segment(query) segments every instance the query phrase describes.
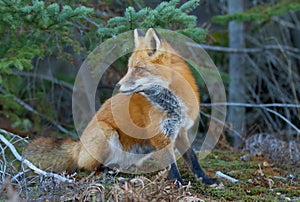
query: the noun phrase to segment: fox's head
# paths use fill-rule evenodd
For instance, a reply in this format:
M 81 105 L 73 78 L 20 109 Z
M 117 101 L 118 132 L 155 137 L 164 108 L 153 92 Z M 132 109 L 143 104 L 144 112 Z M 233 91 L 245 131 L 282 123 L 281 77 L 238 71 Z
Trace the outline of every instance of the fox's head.
M 125 76 L 121 79 L 117 85 L 121 93 L 129 95 L 135 93 L 142 92 L 149 89 L 150 86 L 157 85 L 168 88 L 172 79 L 172 75 L 174 72 L 171 67 L 174 60 L 174 56 L 175 52 L 168 43 L 161 39 L 157 32 L 151 28 L 145 34 L 141 31 L 137 29 L 134 30 L 134 43 L 135 47 L 134 51 L 131 56 L 128 63 L 128 70 Z

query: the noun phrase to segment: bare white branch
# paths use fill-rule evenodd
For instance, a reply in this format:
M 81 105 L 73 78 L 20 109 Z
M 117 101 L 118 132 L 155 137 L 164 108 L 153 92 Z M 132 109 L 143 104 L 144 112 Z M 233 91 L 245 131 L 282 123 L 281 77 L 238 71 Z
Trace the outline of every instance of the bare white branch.
M 300 129 L 299 129 L 286 118 L 284 116 L 277 112 L 271 109 L 267 108 L 264 109 L 276 115 L 286 122 L 288 124 L 294 129 L 298 132 L 296 133 L 300 133 Z
M 230 53 L 255 53 L 262 52 L 268 50 L 274 50 L 281 51 L 283 50 L 292 52 L 296 53 L 300 53 L 300 49 L 288 46 L 269 45 L 266 45 L 261 48 L 234 48 L 217 46 L 213 46 L 204 44 L 200 44 L 192 43 L 188 42 L 188 45 L 193 47 L 200 48 L 207 50 L 214 51 Z
M 225 174 L 220 171 L 217 171 L 216 174 L 218 176 L 226 179 L 232 182 L 232 183 L 236 183 L 240 181 L 236 179 L 229 176 Z
M 232 103 L 224 102 L 221 102 L 217 103 L 209 103 L 211 104 L 205 103 L 203 103 L 199 104 L 203 107 L 221 106 L 219 105 L 227 106 L 246 107 L 256 107 L 261 108 L 265 110 L 274 114 L 279 117 L 283 120 L 299 133 L 300 133 L 300 129 L 298 128 L 285 117 L 279 113 L 273 110 L 268 108 L 269 107 L 282 107 L 289 108 L 287 107 L 294 108 L 300 108 L 300 105 L 294 104 L 275 103 L 267 104 L 257 104 L 239 103 Z
M 200 113 L 202 115 L 208 118 L 210 118 L 218 123 L 222 124 L 226 128 L 230 131 L 234 133 L 234 134 L 238 136 L 244 141 L 245 141 L 245 138 L 243 137 L 242 136 L 239 132 L 235 130 L 227 124 L 224 122 L 220 120 L 215 117 L 211 116 L 212 115 L 207 114 L 201 110 Z
M 26 165 L 36 173 L 40 175 L 42 175 L 46 177 L 52 177 L 60 181 L 64 182 L 73 183 L 74 181 L 72 180 L 57 174 L 44 171 L 36 167 L 36 166 L 26 159 L 19 154 L 16 149 L 2 134 L 5 134 L 10 135 L 11 133 L 5 130 L 1 129 L 0 128 L 0 133 L 3 133 L 1 134 L 0 135 L 0 139 L 11 151 L 17 160 L 25 164 Z M 14 133 L 13 135 L 15 135 Z
M 299 104 L 295 104 L 277 103 L 259 104 L 241 103 L 237 103 L 221 102 L 218 102 L 214 103 L 201 103 L 200 105 L 203 107 L 207 107 L 218 106 L 222 105 L 223 106 L 228 106 L 245 107 L 256 107 L 260 108 L 273 107 L 277 107 L 294 108 L 300 108 L 300 106 Z

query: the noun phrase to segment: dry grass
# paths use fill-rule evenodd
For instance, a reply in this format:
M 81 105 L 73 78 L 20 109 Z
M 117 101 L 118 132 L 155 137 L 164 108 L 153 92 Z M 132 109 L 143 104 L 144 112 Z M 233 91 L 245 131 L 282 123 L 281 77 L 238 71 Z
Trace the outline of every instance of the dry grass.
M 199 162 L 209 175 L 213 177 L 218 170 L 226 174 L 239 180 L 239 183 L 234 183 L 221 179 L 226 189 L 219 190 L 197 182 L 194 176 L 182 160 L 178 161 L 179 168 L 185 183 L 185 187 L 177 188 L 173 182 L 165 180 L 167 174 L 167 170 L 152 174 L 147 174 L 140 176 L 125 174 L 110 170 L 99 171 L 91 173 L 80 172 L 71 176 L 64 174 L 60 174 L 76 181 L 73 183 L 62 182 L 57 179 L 49 177 L 39 176 L 24 168 L 14 160 L 8 149 L 3 145 L 1 145 L 2 153 L 2 158 L 0 162 L 1 168 L 0 201 L 204 201 L 216 200 L 219 201 L 262 201 L 286 200 L 295 201 L 300 200 L 300 177 L 299 162 L 284 164 L 275 163 L 268 156 L 261 152 L 254 156 L 247 153 L 234 152 L 227 149 L 219 150 L 215 150 L 204 159 Z M 13 139 L 15 146 L 22 145 L 22 140 L 15 137 Z

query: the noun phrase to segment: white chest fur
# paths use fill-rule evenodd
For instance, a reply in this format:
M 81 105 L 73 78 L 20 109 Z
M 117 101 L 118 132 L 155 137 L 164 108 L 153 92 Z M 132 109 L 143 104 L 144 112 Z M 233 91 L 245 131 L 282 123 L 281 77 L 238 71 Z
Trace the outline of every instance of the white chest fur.
M 108 141 L 110 149 L 110 153 L 108 157 L 106 159 L 104 163 L 105 166 L 118 168 L 122 170 L 126 170 L 133 166 L 138 167 L 142 165 L 144 161 L 148 159 L 152 154 L 151 151 L 153 150 L 150 146 L 146 146 L 134 145 L 130 151 L 124 151 L 122 145 L 119 140 L 119 136 L 118 134 L 114 134 Z

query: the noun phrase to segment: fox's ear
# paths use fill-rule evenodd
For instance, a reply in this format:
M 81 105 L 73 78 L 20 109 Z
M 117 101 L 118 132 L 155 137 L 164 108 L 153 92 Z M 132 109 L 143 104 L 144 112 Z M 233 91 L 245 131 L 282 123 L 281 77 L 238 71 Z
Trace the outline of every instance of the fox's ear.
M 140 43 L 141 37 L 144 37 L 145 35 L 146 34 L 142 31 L 138 29 L 135 29 L 134 32 L 134 43 L 135 47 L 138 47 Z
M 151 56 L 155 54 L 157 50 L 159 50 L 161 47 L 161 41 L 160 37 L 156 31 L 154 30 L 156 29 L 151 28 L 146 32 L 145 41 L 146 42 L 148 49 L 149 47 L 149 53 L 148 51 L 149 56 Z

